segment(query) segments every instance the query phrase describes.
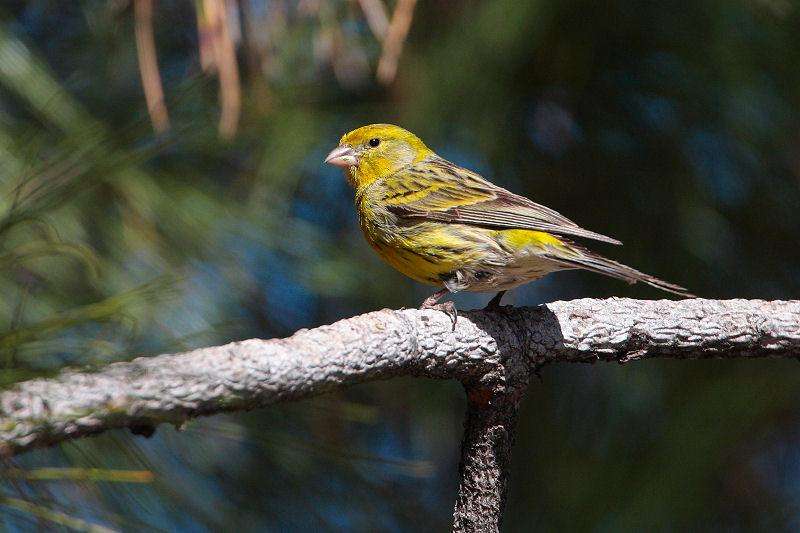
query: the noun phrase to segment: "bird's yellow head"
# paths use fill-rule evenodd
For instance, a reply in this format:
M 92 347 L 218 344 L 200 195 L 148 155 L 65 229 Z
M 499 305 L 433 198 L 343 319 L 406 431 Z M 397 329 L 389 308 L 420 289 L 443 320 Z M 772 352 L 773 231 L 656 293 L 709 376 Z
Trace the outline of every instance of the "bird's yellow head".
M 424 159 L 433 153 L 421 140 L 412 133 L 398 126 L 387 124 L 373 124 L 358 128 L 346 134 L 340 139 L 339 146 L 329 153 L 324 162 L 343 168 L 351 185 L 357 189 L 368 185 L 376 180 L 391 174 Z

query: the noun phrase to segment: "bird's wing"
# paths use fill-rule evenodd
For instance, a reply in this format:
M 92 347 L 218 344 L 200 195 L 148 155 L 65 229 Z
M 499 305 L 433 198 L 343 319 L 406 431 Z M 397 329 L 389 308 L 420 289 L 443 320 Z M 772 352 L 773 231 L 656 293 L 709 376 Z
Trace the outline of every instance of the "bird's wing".
M 584 229 L 557 212 L 492 184 L 475 173 L 457 166 L 441 158 L 435 157 L 407 168 L 382 180 L 382 201 L 393 214 L 404 219 L 431 220 L 500 229 L 527 229 L 555 234 L 582 237 L 615 244 L 623 244 L 618 240 Z

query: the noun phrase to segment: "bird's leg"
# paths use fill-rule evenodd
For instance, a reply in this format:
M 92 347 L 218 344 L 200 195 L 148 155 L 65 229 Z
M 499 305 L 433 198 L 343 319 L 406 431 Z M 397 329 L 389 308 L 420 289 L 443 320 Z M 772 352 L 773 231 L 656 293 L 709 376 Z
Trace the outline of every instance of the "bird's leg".
M 420 309 L 434 309 L 437 304 L 439 299 L 446 295 L 449 291 L 448 289 L 444 288 L 427 297 L 421 304 Z
M 424 300 L 419 309 L 432 309 L 441 311 L 447 314 L 451 318 L 453 330 L 455 329 L 458 314 L 454 303 L 451 301 L 440 303 L 437 301 L 450 292 L 446 287 L 436 292 Z
M 497 293 L 488 303 L 485 307 L 484 310 L 499 310 L 501 307 L 500 303 L 504 295 L 508 291 L 502 290 Z

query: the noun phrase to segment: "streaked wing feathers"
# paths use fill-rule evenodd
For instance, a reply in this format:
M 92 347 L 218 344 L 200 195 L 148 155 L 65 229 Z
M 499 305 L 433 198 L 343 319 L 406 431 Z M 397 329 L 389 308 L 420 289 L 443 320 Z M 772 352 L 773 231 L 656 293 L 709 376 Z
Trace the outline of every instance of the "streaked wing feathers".
M 549 232 L 558 235 L 576 236 L 616 244 L 622 244 L 618 240 L 584 229 L 555 211 L 489 183 L 478 175 L 438 157 L 434 157 L 383 180 L 384 195 L 383 200 L 391 212 L 402 218 L 441 221 L 501 229 L 509 228 Z

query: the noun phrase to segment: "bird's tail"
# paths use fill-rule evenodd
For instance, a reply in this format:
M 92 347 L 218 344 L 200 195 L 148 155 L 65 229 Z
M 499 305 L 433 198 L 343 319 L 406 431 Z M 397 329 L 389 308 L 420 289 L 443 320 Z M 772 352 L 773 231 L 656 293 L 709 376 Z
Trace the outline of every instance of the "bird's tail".
M 616 278 L 631 283 L 642 282 L 664 291 L 688 298 L 696 297 L 683 287 L 662 280 L 601 256 L 573 243 L 565 243 L 567 250 L 549 254 L 549 258 L 568 268 L 583 269 Z

